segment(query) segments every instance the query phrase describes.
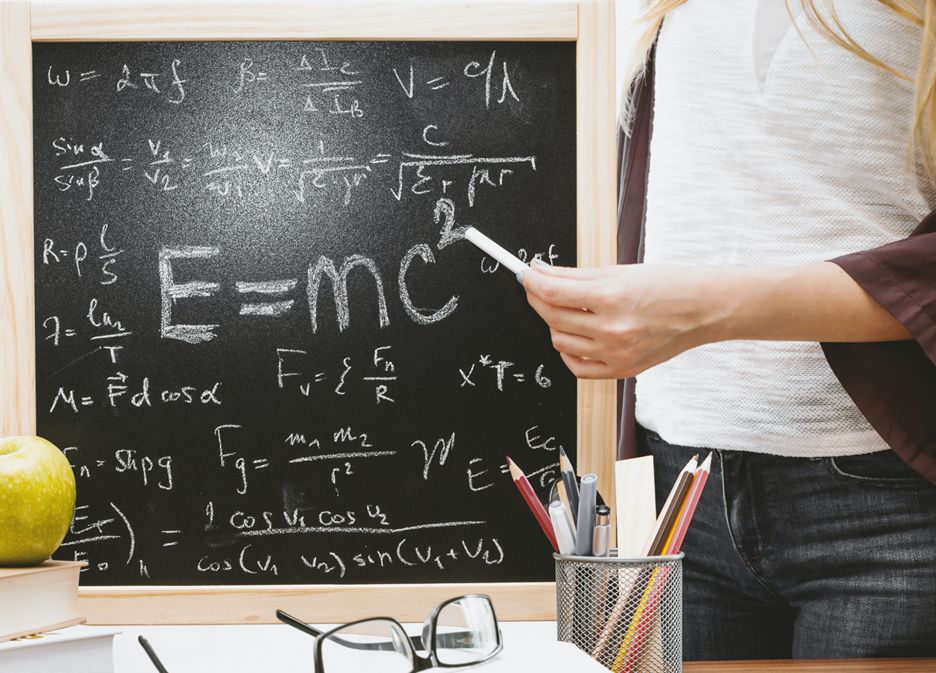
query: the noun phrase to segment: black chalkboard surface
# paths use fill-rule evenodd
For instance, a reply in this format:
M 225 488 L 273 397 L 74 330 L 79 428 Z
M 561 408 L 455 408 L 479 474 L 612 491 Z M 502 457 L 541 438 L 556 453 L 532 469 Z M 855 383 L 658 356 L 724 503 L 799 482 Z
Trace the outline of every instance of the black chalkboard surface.
M 547 329 L 529 308 L 513 276 L 460 237 L 461 226 L 474 225 L 520 256 L 571 265 L 576 259 L 575 58 L 574 43 L 278 42 L 36 43 L 33 48 L 38 432 L 65 449 L 78 477 L 78 506 L 73 526 L 57 557 L 88 560 L 84 585 L 523 581 L 552 579 L 551 550 L 506 473 L 505 453 L 517 460 L 541 494 L 556 475 L 559 445 L 574 457 L 576 384 L 550 347 Z

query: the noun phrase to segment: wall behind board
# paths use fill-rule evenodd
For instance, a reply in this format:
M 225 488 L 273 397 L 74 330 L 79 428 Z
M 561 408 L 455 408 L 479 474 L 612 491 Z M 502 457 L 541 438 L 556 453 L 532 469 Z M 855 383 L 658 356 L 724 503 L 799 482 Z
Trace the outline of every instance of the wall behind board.
M 529 581 L 553 579 L 549 547 L 506 474 L 505 453 L 523 466 L 541 495 L 555 475 L 559 445 L 575 459 L 576 386 L 513 277 L 460 237 L 460 226 L 475 225 L 521 256 L 572 265 L 576 260 L 575 43 L 216 42 L 212 43 L 35 43 L 33 51 L 37 431 L 65 449 L 78 477 L 78 511 L 59 557 L 88 559 L 85 585 Z

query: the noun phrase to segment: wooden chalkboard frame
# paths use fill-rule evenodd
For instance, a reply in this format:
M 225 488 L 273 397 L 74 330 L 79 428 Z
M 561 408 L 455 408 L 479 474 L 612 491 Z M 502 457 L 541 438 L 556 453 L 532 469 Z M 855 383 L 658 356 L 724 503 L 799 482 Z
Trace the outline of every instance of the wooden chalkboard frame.
M 0 2 L 0 315 L 0 436 L 36 433 L 35 378 L 32 103 L 32 41 L 249 40 L 509 40 L 576 41 L 577 76 L 577 237 L 579 266 L 610 264 L 616 260 L 616 196 L 614 34 L 614 0 L 425 0 L 298 2 L 233 1 L 223 5 L 190 1 L 111 4 L 88 2 Z M 274 621 L 274 608 L 282 608 L 320 623 L 338 622 L 384 612 L 405 621 L 420 621 L 434 604 L 459 593 L 484 592 L 492 595 L 502 619 L 555 619 L 553 583 L 487 583 L 475 584 L 203 586 L 156 586 L 92 587 L 80 589 L 81 607 L 90 624 L 127 624 L 260 623 Z M 596 473 L 603 494 L 612 494 L 616 410 L 614 381 L 579 381 L 577 408 L 578 463 L 581 470 Z

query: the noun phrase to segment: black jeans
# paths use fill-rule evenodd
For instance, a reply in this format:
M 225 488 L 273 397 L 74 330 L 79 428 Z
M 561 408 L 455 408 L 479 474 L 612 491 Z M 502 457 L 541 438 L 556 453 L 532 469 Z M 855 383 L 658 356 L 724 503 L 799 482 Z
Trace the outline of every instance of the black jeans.
M 788 458 L 748 452 L 716 450 L 709 479 L 684 544 L 684 657 L 688 660 L 936 656 L 936 487 L 919 476 L 891 451 L 838 458 Z M 704 458 L 708 450 L 671 445 L 654 433 L 638 427 L 642 452 L 653 454 L 658 510 L 662 505 L 678 473 L 694 452 Z

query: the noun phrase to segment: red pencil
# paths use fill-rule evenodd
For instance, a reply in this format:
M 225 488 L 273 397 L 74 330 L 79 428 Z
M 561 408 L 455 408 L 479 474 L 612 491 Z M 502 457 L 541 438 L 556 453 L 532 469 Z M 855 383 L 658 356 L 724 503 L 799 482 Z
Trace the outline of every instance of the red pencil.
M 524 473 L 521 470 L 508 456 L 507 459 L 510 472 L 514 482 L 543 531 L 549 540 L 554 550 L 558 553 L 558 546 L 549 517 L 544 507 L 537 497 Z
M 678 554 L 690 524 L 711 470 L 712 454 L 710 453 L 695 472 L 690 490 L 687 496 L 682 514 L 675 526 L 670 543 L 665 551 L 667 555 Z

